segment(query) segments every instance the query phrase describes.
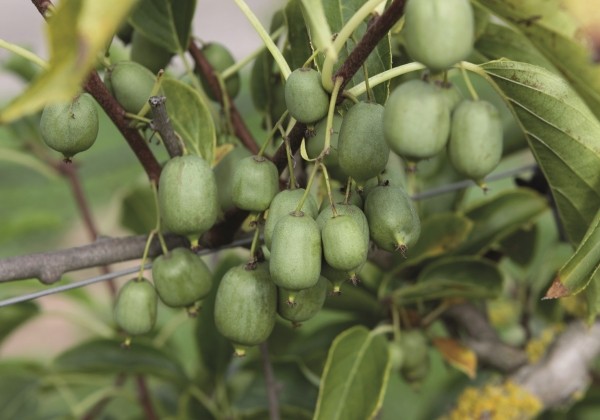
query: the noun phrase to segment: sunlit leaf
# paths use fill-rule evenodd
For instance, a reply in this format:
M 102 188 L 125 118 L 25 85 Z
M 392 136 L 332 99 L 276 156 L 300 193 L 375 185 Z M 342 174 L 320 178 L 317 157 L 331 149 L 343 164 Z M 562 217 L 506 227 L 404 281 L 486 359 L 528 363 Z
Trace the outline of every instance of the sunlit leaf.
M 58 5 L 49 20 L 48 33 L 50 56 L 48 69 L 30 84 L 24 93 L 11 102 L 8 107 L 0 112 L 0 123 L 9 122 L 40 109 L 49 103 L 68 100 L 79 92 L 85 79 L 95 64 L 98 54 L 102 52 L 122 22 L 131 10 L 137 0 L 63 0 Z
M 499 87 L 510 103 L 525 131 L 531 149 L 549 183 L 563 223 L 570 240 L 575 244 L 580 241 L 600 205 L 600 133 L 600 123 L 564 80 L 542 68 L 528 64 L 508 61 L 494 61 L 481 66 Z
M 162 82 L 162 87 L 167 99 L 166 106 L 168 115 L 174 129 L 184 142 L 189 151 L 203 157 L 207 162 L 212 163 L 216 146 L 216 132 L 214 123 L 209 109 L 198 92 L 188 85 L 180 81 L 166 77 Z
M 528 0 L 479 0 L 482 4 L 514 24 L 516 28 L 524 33 L 532 42 L 553 64 L 573 86 L 576 91 L 586 102 L 596 116 L 600 118 L 600 66 L 592 62 L 593 51 L 581 34 L 590 33 L 588 29 L 593 28 L 593 39 L 596 39 L 599 19 L 597 4 L 584 0 L 554 0 L 550 1 Z M 583 15 L 587 16 L 582 20 Z
M 434 345 L 443 357 L 450 365 L 464 373 L 471 379 L 475 378 L 477 371 L 477 357 L 474 351 L 463 345 L 455 339 L 438 337 L 431 339 Z
M 382 335 L 377 335 L 362 326 L 355 326 L 341 333 L 334 341 L 330 349 L 322 379 L 314 420 L 339 420 L 352 418 L 361 419 L 373 418 L 381 406 L 387 385 L 390 369 L 387 341 Z
M 138 6 L 129 21 L 134 28 L 154 43 L 163 47 L 167 50 L 173 53 L 177 53 L 186 51 L 190 34 L 192 20 L 196 6 L 196 0 L 141 0 Z

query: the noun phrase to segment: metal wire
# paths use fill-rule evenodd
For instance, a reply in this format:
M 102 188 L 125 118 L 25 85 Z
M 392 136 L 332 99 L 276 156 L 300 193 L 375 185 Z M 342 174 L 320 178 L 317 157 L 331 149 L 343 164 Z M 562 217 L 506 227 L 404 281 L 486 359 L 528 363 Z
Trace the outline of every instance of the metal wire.
M 35 299 L 46 296 L 90 285 L 96 283 L 135 273 L 140 270 L 140 266 L 137 266 L 97 276 L 84 280 L 72 283 L 22 295 L 0 301 L 0 308 L 14 304 Z M 421 200 L 448 193 L 467 188 L 476 185 L 472 180 L 464 180 L 458 182 L 452 183 L 417 194 L 412 197 L 415 200 Z M 537 169 L 537 164 L 524 165 L 524 166 L 497 173 L 486 178 L 486 182 L 492 182 Z M 224 249 L 246 246 L 251 244 L 253 238 L 245 238 L 233 242 L 225 246 L 213 249 L 207 249 L 199 251 L 197 255 L 208 255 Z M 151 262 L 144 265 L 144 270 L 149 269 L 153 266 Z

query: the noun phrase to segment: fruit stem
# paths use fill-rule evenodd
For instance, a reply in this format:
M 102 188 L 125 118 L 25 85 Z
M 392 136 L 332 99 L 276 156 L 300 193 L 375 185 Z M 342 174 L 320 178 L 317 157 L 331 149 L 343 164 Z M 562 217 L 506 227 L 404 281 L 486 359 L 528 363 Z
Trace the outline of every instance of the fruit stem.
M 271 130 L 270 131 L 266 140 L 262 145 L 257 155 L 258 156 L 263 156 L 264 153 L 266 149 L 272 140 L 276 132 L 280 130 L 280 128 L 282 125 L 284 120 L 287 116 L 288 115 L 288 111 L 286 110 L 275 124 Z
M 351 188 L 352 182 L 352 178 L 350 177 L 349 176 L 346 184 L 344 204 L 347 205 L 349 202 Z
M 164 70 L 160 70 L 157 75 L 156 79 L 150 94 L 149 97 L 158 96 L 161 89 L 162 82 L 162 78 L 164 74 Z M 137 113 L 137 115 L 144 117 L 150 110 L 150 105 L 148 101 L 145 101 L 144 106 Z
M 312 63 L 319 53 L 321 53 L 321 50 L 318 49 L 317 48 L 305 62 L 302 67 L 305 68 L 310 68 Z
M 399 314 L 398 309 L 396 305 L 392 305 L 390 309 L 391 309 L 392 321 L 394 329 L 393 333 L 395 341 L 396 340 L 400 340 L 401 336 L 401 326 Z
M 473 86 L 464 66 L 460 65 L 460 70 L 469 92 L 474 101 L 478 101 L 479 97 L 476 91 Z
M 329 153 L 333 123 L 333 118 L 335 110 L 336 103 L 336 99 L 343 80 L 342 78 L 336 78 L 336 79 L 330 99 L 329 107 L 327 116 L 324 147 L 319 156 L 319 159 L 323 159 L 327 153 Z
M 295 213 L 300 213 L 304 203 L 308 196 L 312 187 L 315 177 L 320 165 L 320 160 L 317 160 L 317 161 L 314 166 L 307 183 L 306 189 L 304 193 L 295 210 Z
M 330 203 L 330 204 L 332 208 L 333 217 L 338 217 L 331 189 L 331 187 L 329 179 L 328 172 L 325 165 L 321 162 L 318 163 L 321 167 L 323 172 L 324 178 L 326 185 L 326 189 Z
M 292 159 L 291 148 L 289 143 L 289 139 L 288 137 L 284 135 L 284 141 L 286 149 L 287 155 L 288 166 L 289 178 L 289 190 L 293 190 L 297 187 L 296 182 L 294 170 L 294 167 Z
M 332 44 L 332 47 L 335 54 L 328 54 L 325 58 L 322 69 L 322 84 L 326 91 L 332 92 L 334 87 L 333 74 L 333 67 L 337 60 L 338 53 L 342 50 L 346 42 L 352 35 L 352 34 L 364 20 L 383 0 L 369 0 L 358 10 L 353 15 L 340 30 Z M 333 95 L 336 100 L 338 95 Z
M 13 44 L 2 39 L 0 39 L 0 48 L 7 50 L 37 65 L 43 69 L 48 69 L 48 63 L 38 56 L 32 52 L 20 46 Z
M 169 251 L 164 238 L 161 232 L 161 225 L 160 208 L 158 198 L 157 186 L 155 181 L 151 181 L 151 186 L 153 193 L 153 199 L 157 217 L 156 223 L 154 231 L 156 231 L 158 235 L 159 240 L 163 254 L 167 254 Z
M 395 329 L 392 325 L 380 325 L 371 331 L 370 334 L 371 336 L 383 334 L 393 333 Z
M 291 70 L 283 55 L 262 25 L 256 16 L 248 6 L 244 0 L 234 0 L 236 4 L 254 28 L 273 57 L 279 68 L 284 78 L 287 79 L 291 73 Z
M 392 68 L 369 78 L 369 79 L 358 84 L 345 92 L 345 93 L 356 97 L 365 93 L 367 89 L 367 82 L 371 89 L 378 85 L 394 78 L 413 71 L 417 71 L 425 69 L 425 66 L 417 62 L 413 62 Z
M 220 88 L 222 101 L 222 110 L 224 111 L 226 124 L 227 125 L 227 129 L 230 133 L 234 132 L 231 117 L 230 102 L 230 98 L 227 91 L 224 80 L 221 75 L 215 73 L 215 76 Z
M 261 218 L 262 218 L 263 213 L 261 212 L 256 215 L 254 222 L 255 224 L 255 230 L 250 250 L 250 257 L 252 262 L 256 262 L 257 261 L 256 252 L 258 246 L 260 229 L 259 223 Z
M 148 238 L 146 242 L 140 266 L 140 269 L 137 276 L 136 281 L 140 282 L 143 281 L 143 273 L 145 269 L 144 267 L 147 259 L 150 246 L 153 238 L 157 231 L 153 230 L 149 233 L 149 234 Z
M 247 56 L 240 60 L 235 63 L 221 72 L 220 75 L 223 80 L 225 80 L 230 77 L 237 73 L 240 69 L 244 67 L 253 60 L 261 53 L 262 53 L 266 46 L 262 45 L 254 51 Z M 282 35 L 285 29 L 285 26 L 281 26 L 270 35 L 270 39 L 277 39 L 281 35 Z

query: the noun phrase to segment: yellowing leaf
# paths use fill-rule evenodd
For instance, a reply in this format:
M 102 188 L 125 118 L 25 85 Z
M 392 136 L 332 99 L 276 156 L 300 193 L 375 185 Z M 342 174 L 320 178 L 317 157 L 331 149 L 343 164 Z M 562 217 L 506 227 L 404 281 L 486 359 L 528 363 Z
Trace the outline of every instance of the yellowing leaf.
M 18 97 L 0 112 L 0 122 L 5 123 L 13 121 L 20 117 L 37 111 L 49 103 L 68 100 L 77 94 L 93 66 L 99 53 L 104 49 L 137 0 L 62 0 L 49 20 L 48 33 L 50 56 L 49 65 L 45 72 L 39 77 Z
M 433 343 L 444 359 L 451 365 L 460 371 L 466 374 L 469 378 L 474 379 L 476 375 L 477 367 L 477 356 L 472 350 L 453 339 L 439 337 L 432 340 Z

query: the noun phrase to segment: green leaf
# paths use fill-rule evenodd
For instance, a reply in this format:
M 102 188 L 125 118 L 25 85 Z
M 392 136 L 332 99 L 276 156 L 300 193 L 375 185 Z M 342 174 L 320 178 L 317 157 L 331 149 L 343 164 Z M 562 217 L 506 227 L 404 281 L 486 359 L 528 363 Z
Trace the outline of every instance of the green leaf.
M 519 229 L 512 234 L 504 238 L 501 242 L 501 246 L 504 253 L 513 261 L 520 266 L 523 267 L 527 266 L 533 259 L 536 253 L 537 236 L 537 225 L 533 225 L 532 227 Z
M 322 2 L 327 21 L 333 33 L 339 32 L 345 24 L 360 7 L 365 3 L 364 0 L 323 0 Z M 390 37 L 388 33 L 377 45 L 365 63 L 369 77 L 380 73 L 391 68 L 392 63 Z M 377 103 L 384 104 L 387 99 L 389 92 L 389 81 L 372 88 Z M 346 59 L 355 46 L 355 42 L 351 38 L 339 52 L 337 64 L 334 67 L 334 71 L 338 69 Z M 364 74 L 363 70 L 359 70 L 347 87 L 348 89 L 364 80 Z M 354 31 L 354 40 L 359 41 L 366 31 L 367 26 L 365 22 Z M 322 66 L 322 56 L 319 65 Z
M 531 149 L 549 183 L 566 231 L 572 243 L 579 243 L 600 205 L 600 123 L 564 80 L 542 68 L 524 63 L 505 61 L 494 61 L 481 66 L 499 87 L 509 102 L 524 129 Z
M 596 270 L 584 292 L 585 297 L 587 305 L 587 321 L 589 325 L 593 324 L 597 318 L 597 316 L 600 312 L 600 270 Z
M 362 326 L 355 326 L 341 333 L 334 341 L 330 349 L 321 383 L 314 420 L 361 419 L 374 418 L 381 406 L 387 385 L 391 365 L 389 359 L 387 341 L 382 335 L 377 335 Z
M 575 294 L 583 290 L 600 269 L 600 210 L 598 210 L 594 219 L 584 237 L 572 256 L 569 259 L 560 269 L 550 288 L 546 294 L 545 298 L 556 298 L 568 296 Z
M 0 342 L 6 338 L 10 333 L 35 316 L 39 314 L 39 309 L 38 305 L 32 302 L 22 302 L 24 303 L 15 304 L 0 308 Z
M 30 419 L 39 418 L 38 408 L 40 387 L 40 374 L 24 367 L 18 366 L 12 364 L 0 367 L 0 418 L 5 419 Z
M 45 162 L 39 159 L 34 154 L 23 152 L 17 149 L 0 147 L 0 160 L 2 160 L 18 164 L 37 172 L 41 175 L 52 180 L 56 180 L 59 178 L 57 173 Z
M 475 44 L 475 49 L 486 57 L 491 60 L 505 58 L 515 61 L 525 62 L 542 67 L 554 72 L 559 72 L 554 66 L 532 43 L 525 35 L 512 27 L 500 24 L 490 22 L 482 35 Z
M 501 293 L 503 276 L 496 265 L 490 261 L 479 257 L 467 256 L 458 256 L 441 259 L 429 265 L 420 273 L 417 283 L 397 290 L 393 294 L 394 301 L 400 304 L 406 304 L 412 302 L 461 297 L 471 299 L 488 299 L 497 297 Z
M 173 53 L 181 53 L 186 52 L 191 31 L 191 26 L 192 20 L 196 6 L 196 0 L 142 0 L 129 20 L 136 31 L 138 31 L 154 43 L 163 47 L 167 50 Z
M 308 35 L 307 27 L 304 23 L 302 11 L 301 0 L 290 0 L 285 8 L 285 19 L 288 30 L 287 41 L 288 45 L 284 51 L 286 58 L 292 69 L 300 68 L 312 54 L 309 33 Z
M 147 184 L 135 186 L 125 193 L 121 203 L 121 212 L 120 221 L 121 225 L 135 233 L 142 234 L 150 232 L 156 225 L 157 217 L 154 198 L 154 194 L 151 187 Z
M 541 2 L 537 0 L 479 0 L 482 4 L 509 21 L 517 23 L 516 27 L 526 35 L 531 41 L 553 64 L 573 86 L 573 87 L 586 102 L 596 116 L 600 118 L 600 66 L 593 64 L 591 52 L 582 40 L 580 35 L 582 28 L 578 28 L 578 22 L 561 7 L 557 7 L 556 2 Z
M 464 216 L 471 220 L 474 224 L 469 237 L 453 252 L 457 254 L 483 254 L 490 246 L 514 232 L 523 226 L 531 223 L 549 207 L 545 198 L 532 190 L 524 189 L 509 190 L 486 199 L 465 211 Z
M 84 81 L 95 64 L 98 54 L 102 52 L 136 2 L 136 0 L 63 0 L 58 5 L 49 20 L 48 31 L 50 56 L 48 68 L 18 97 L 0 112 L 0 122 L 5 123 L 34 112 L 53 102 L 69 100 L 79 92 Z
M 53 365 L 56 371 L 61 372 L 93 373 L 100 374 L 111 374 L 123 372 L 131 374 L 141 374 L 159 377 L 176 384 L 186 384 L 188 380 L 182 367 L 174 357 L 148 345 L 135 341 L 128 350 L 121 347 L 121 342 L 109 339 L 94 339 L 67 350 L 56 358 Z
M 162 82 L 162 87 L 167 99 L 166 106 L 168 115 L 175 131 L 181 137 L 189 151 L 203 157 L 207 162 L 212 163 L 214 156 L 216 145 L 216 134 L 214 122 L 209 109 L 198 92 L 188 85 L 175 79 L 165 78 Z
M 473 227 L 473 222 L 464 216 L 453 213 L 442 213 L 431 216 L 422 223 L 421 234 L 418 241 L 408 254 L 405 265 L 412 266 L 418 264 L 427 259 L 441 255 L 449 252 L 456 248 L 467 238 Z

